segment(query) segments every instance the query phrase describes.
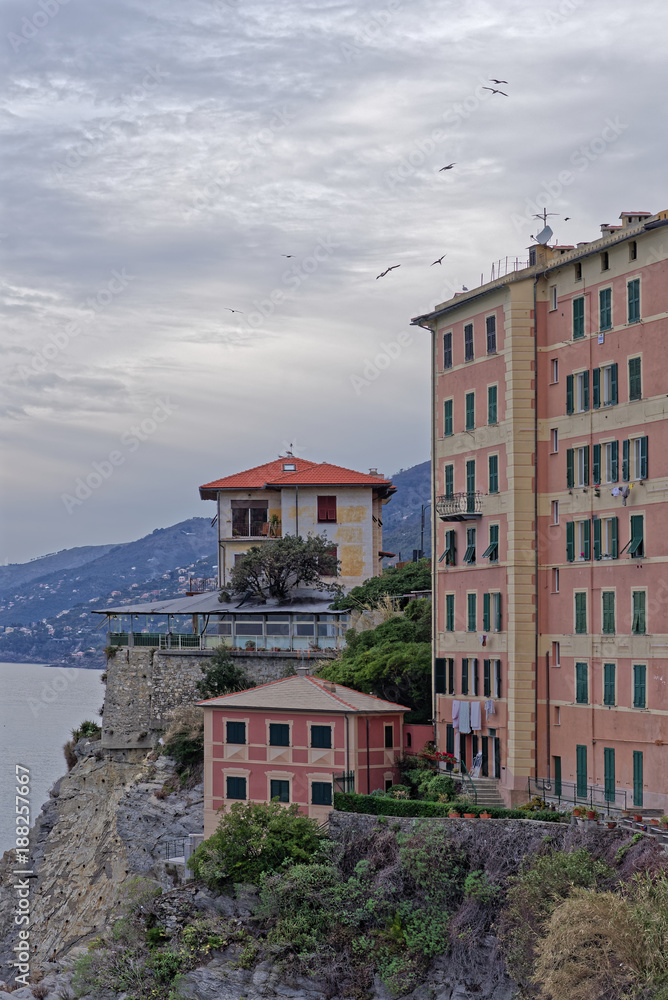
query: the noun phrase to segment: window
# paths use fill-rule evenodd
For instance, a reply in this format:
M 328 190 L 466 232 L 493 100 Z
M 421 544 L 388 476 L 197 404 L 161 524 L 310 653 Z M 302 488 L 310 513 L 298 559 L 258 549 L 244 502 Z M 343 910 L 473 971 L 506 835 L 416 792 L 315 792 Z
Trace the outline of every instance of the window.
M 467 324 L 464 328 L 464 337 L 465 361 L 471 361 L 474 357 L 473 334 L 473 324 Z
M 616 667 L 615 663 L 603 663 L 603 704 L 606 706 L 614 706 L 616 703 Z
M 566 557 L 568 562 L 573 562 L 575 558 L 575 522 L 569 521 L 566 525 Z
M 269 728 L 269 746 L 280 746 L 289 747 L 289 742 L 290 728 L 288 724 L 282 724 L 270 723 Z
M 574 264 L 574 281 L 578 281 L 582 279 L 582 263 L 578 262 Z
M 453 363 L 452 354 L 452 332 L 449 332 L 443 335 L 443 369 L 445 370 L 451 368 Z
M 576 522 L 577 526 L 577 536 L 579 560 L 589 560 L 591 557 L 591 521 L 588 519 Z
M 315 725 L 311 725 L 311 747 L 315 748 L 330 749 L 332 745 L 331 734 L 331 726 Z
M 443 555 L 446 565 L 456 565 L 456 533 L 453 529 L 445 532 L 445 549 Z
M 606 442 L 604 446 L 604 471 L 606 483 L 614 483 L 618 481 L 618 441 Z
M 453 658 L 448 658 L 447 664 L 448 678 L 448 694 L 455 694 L 455 662 Z
M 584 371 L 577 374 L 575 382 L 576 394 L 576 411 L 581 412 L 589 410 L 589 371 Z
M 557 309 L 558 303 L 557 286 L 555 285 L 549 288 L 549 308 L 551 312 Z
M 453 436 L 453 400 L 449 399 L 444 402 L 444 431 L 443 429 L 444 436 Z
M 573 298 L 572 306 L 573 326 L 572 339 L 578 339 L 584 337 L 585 333 L 585 301 L 584 297 Z
M 483 593 L 483 604 L 482 627 L 483 633 L 488 633 L 491 629 L 490 625 L 491 621 L 491 595 L 488 593 Z
M 452 497 L 454 492 L 454 464 L 449 464 L 444 467 L 444 481 L 445 497 Z
M 570 488 L 577 486 L 581 487 L 589 485 L 589 446 L 585 446 L 572 449 L 567 449 L 566 456 L 567 482 L 567 487 Z
M 493 697 L 497 698 L 501 698 L 502 694 L 501 677 L 501 659 L 494 660 L 494 686 Z
M 337 500 L 336 496 L 317 496 L 317 518 L 319 523 L 328 522 L 336 522 L 337 518 Z
M 491 681 L 491 662 L 488 658 L 483 661 L 483 697 L 487 698 L 491 697 L 492 686 Z
M 467 431 L 475 429 L 475 392 L 468 392 L 465 397 L 465 428 Z
M 635 664 L 633 667 L 633 708 L 646 708 L 646 665 Z
M 644 782 L 643 773 L 643 751 L 633 751 L 633 805 L 639 807 L 643 807 L 643 786 Z
M 559 379 L 559 363 L 558 359 L 551 359 L 551 379 L 552 383 L 558 383 Z
M 264 526 L 268 520 L 268 501 L 231 501 L 232 515 L 232 537 L 250 537 L 262 535 Z
M 471 680 L 472 696 L 478 696 L 479 692 L 478 660 L 477 658 L 473 658 L 470 660 L 471 676 Z M 473 754 L 475 757 L 475 749 Z
M 488 460 L 488 492 L 491 494 L 495 494 L 499 492 L 498 461 L 498 455 L 489 455 Z
M 285 471 L 296 471 L 296 464 L 294 463 L 284 463 L 282 466 L 282 470 Z
M 467 528 L 467 546 L 463 561 L 466 563 L 471 564 L 475 563 L 476 533 L 476 528 Z
M 317 782 L 313 781 L 311 785 L 311 800 L 312 804 L 330 806 L 332 805 L 332 786 L 330 782 Z
M 474 632 L 477 630 L 477 593 L 469 593 L 467 596 L 467 631 Z
M 502 597 L 500 592 L 492 593 L 492 609 L 494 629 L 495 632 L 500 632 L 502 629 L 502 614 L 501 610 L 502 602 Z
M 642 437 L 632 439 L 631 443 L 632 447 L 633 465 L 632 474 L 631 478 L 635 480 L 643 480 L 647 478 L 648 472 L 648 439 L 646 435 Z
M 228 776 L 226 778 L 226 799 L 234 799 L 245 800 L 247 796 L 246 793 L 246 777 Z
M 614 748 L 604 748 L 604 797 L 606 802 L 614 802 L 616 795 L 615 756 L 615 752 Z
M 497 348 L 496 337 L 496 316 L 490 316 L 486 318 L 486 332 L 487 354 L 496 353 Z
M 633 240 L 635 241 L 630 241 L 629 246 L 629 261 L 637 260 L 637 241 Z
M 462 658 L 461 679 L 461 693 L 467 695 L 469 688 L 469 662 L 468 658 Z
M 552 666 L 559 669 L 561 665 L 560 660 L 560 643 L 557 641 L 552 641 Z
M 226 721 L 226 742 L 229 744 L 246 744 L 246 727 L 245 722 L 233 721 Z
M 554 525 L 559 525 L 559 501 L 554 499 L 551 503 L 552 521 L 551 523 Z
M 488 425 L 496 425 L 498 421 L 498 413 L 497 398 L 498 394 L 497 385 L 488 386 Z
M 618 521 L 617 517 L 608 518 L 600 519 L 601 527 L 601 539 L 602 549 L 601 556 L 604 558 L 618 558 Z
M 489 529 L 489 544 L 487 548 L 483 553 L 482 558 L 488 558 L 492 562 L 497 562 L 499 557 L 498 551 L 499 535 L 499 525 L 495 524 L 490 524 Z
M 575 664 L 576 674 L 576 704 L 588 704 L 588 666 L 586 662 L 578 662 Z
M 631 634 L 646 634 L 646 596 L 645 591 L 632 591 L 632 607 L 633 609 Z
M 475 475 L 476 469 L 476 465 L 475 460 L 467 460 L 466 465 L 466 482 L 467 504 L 467 511 L 475 511 L 475 505 L 476 479 Z
M 602 591 L 602 634 L 615 634 L 615 591 Z
M 598 407 L 600 402 L 599 395 L 599 380 L 601 389 L 602 401 L 604 406 L 616 405 L 618 401 L 618 368 L 617 363 L 605 366 L 600 369 L 594 369 L 593 375 L 594 377 L 600 372 L 599 377 L 594 379 L 593 392 L 593 406 Z
M 285 803 L 289 803 L 290 799 L 290 795 L 289 780 L 278 780 L 272 779 L 270 782 L 270 799 L 278 799 L 279 802 Z
M 580 798 L 586 798 L 588 790 L 587 781 L 587 745 L 576 745 L 576 795 Z
M 609 255 L 607 251 L 603 251 L 600 256 L 601 260 L 601 271 L 605 271 L 609 269 Z
M 559 594 L 560 574 L 559 568 L 555 567 L 552 571 L 552 593 Z
M 551 428 L 551 449 L 553 454 L 558 453 L 559 439 L 558 428 Z
M 628 324 L 635 323 L 640 321 L 640 279 L 636 278 L 628 282 L 627 287 L 628 317 Z
M 445 600 L 445 631 L 454 632 L 455 610 L 455 594 L 447 594 Z
M 554 786 L 554 794 L 560 797 L 562 794 L 562 761 L 561 756 L 553 756 Z M 559 711 L 559 717 L 558 721 L 555 721 L 555 725 L 560 725 L 560 709 Z
M 390 725 L 384 725 L 384 745 L 386 749 L 390 749 L 394 747 L 394 727 L 391 723 Z
M 629 401 L 642 399 L 641 370 L 641 357 L 636 357 L 628 359 L 628 387 Z
M 643 515 L 632 515 L 630 521 L 630 531 L 631 537 L 629 542 L 622 550 L 622 552 L 628 550 L 629 556 L 639 558 L 644 555 L 644 519 Z
M 435 694 L 446 694 L 446 658 L 436 657 L 434 665 L 434 690 Z
M 599 330 L 604 331 L 612 328 L 612 289 L 608 288 L 599 290 Z
M 574 595 L 575 617 L 575 634 L 587 634 L 587 596 L 586 592 L 576 592 Z

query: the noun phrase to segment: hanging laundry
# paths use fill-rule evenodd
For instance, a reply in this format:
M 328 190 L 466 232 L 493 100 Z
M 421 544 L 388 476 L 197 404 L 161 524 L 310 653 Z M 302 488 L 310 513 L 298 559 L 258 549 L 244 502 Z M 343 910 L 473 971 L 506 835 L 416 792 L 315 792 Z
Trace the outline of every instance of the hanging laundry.
M 470 723 L 470 702 L 466 701 L 461 701 L 459 707 L 459 731 L 463 734 L 467 734 L 471 732 Z
M 458 731 L 459 725 L 460 703 L 458 700 L 453 700 L 452 705 L 452 718 L 453 728 Z
M 472 731 L 478 731 L 482 729 L 481 714 L 481 705 L 479 701 L 474 701 L 470 703 L 470 723 Z
M 495 706 L 494 701 L 490 699 L 485 701 L 484 705 L 486 716 L 486 718 L 490 718 L 488 717 L 495 714 Z

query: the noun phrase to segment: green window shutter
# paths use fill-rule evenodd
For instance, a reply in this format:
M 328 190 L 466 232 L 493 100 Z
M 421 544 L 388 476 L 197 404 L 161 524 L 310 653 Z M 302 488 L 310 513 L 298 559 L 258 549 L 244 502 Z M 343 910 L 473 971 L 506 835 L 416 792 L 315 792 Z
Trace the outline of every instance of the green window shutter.
M 573 563 L 575 556 L 575 546 L 574 542 L 575 532 L 575 527 L 574 522 L 567 522 L 566 529 L 566 560 Z
M 566 456 L 567 488 L 574 488 L 574 448 L 569 449 L 567 449 Z
M 587 747 L 583 745 L 576 745 L 576 795 L 580 798 L 587 798 Z
M 611 444 L 611 482 L 618 482 L 618 442 L 614 440 Z
M 632 634 L 646 634 L 646 612 L 645 591 L 633 591 L 633 607 Z
M 588 519 L 583 522 L 583 549 L 584 559 L 587 560 L 591 559 L 591 521 Z
M 444 556 L 446 565 L 456 565 L 456 533 L 453 529 L 445 532 L 445 547 Z
M 615 683 L 616 665 L 613 663 L 604 663 L 604 680 L 603 703 L 607 706 L 615 706 Z
M 640 458 L 639 469 L 637 470 L 638 478 L 644 481 L 648 476 L 648 436 L 643 436 L 640 440 Z
M 566 383 L 566 410 L 567 414 L 572 414 L 574 411 L 574 376 L 571 374 L 567 376 Z
M 461 684 L 461 693 L 468 696 L 469 682 L 469 663 L 468 658 L 463 658 L 462 661 Z
M 491 697 L 491 677 L 490 660 L 486 658 L 483 662 L 483 696 L 488 698 Z
M 583 408 L 585 411 L 589 410 L 590 403 L 589 400 L 589 371 L 582 372 L 583 380 Z
M 578 339 L 584 337 L 585 331 L 585 325 L 584 321 L 585 315 L 585 302 L 584 297 L 581 297 L 573 299 L 573 339 Z
M 474 494 L 476 489 L 475 474 L 475 460 L 470 460 L 466 462 L 466 488 L 467 494 Z
M 554 792 L 557 797 L 562 796 L 562 761 L 561 756 L 553 756 L 554 766 Z
M 639 400 L 642 396 L 641 371 L 641 358 L 632 358 L 628 360 L 629 383 L 629 400 Z
M 454 755 L 454 748 L 455 744 L 454 735 L 454 727 L 450 724 L 446 724 L 446 752 Z
M 592 408 L 600 408 L 600 368 L 595 368 L 592 372 Z
M 612 748 L 604 748 L 604 797 L 607 802 L 614 802 L 616 793 L 615 760 L 615 750 Z
M 584 448 L 584 485 L 587 486 L 589 485 L 590 459 L 590 446 L 587 444 Z
M 490 494 L 498 493 L 499 489 L 498 474 L 498 455 L 490 455 L 488 459 L 489 479 L 489 483 L 488 490 Z
M 646 708 L 646 666 L 637 664 L 633 666 L 633 708 Z
M 471 672 L 471 681 L 472 695 L 476 697 L 479 693 L 478 662 L 478 658 L 473 658 L 470 660 Z
M 465 424 L 466 430 L 472 430 L 475 426 L 475 394 L 471 392 L 466 394 L 465 399 Z
M 601 539 L 602 525 L 600 517 L 593 520 L 593 552 L 595 560 L 600 560 L 602 556 L 602 541 Z
M 643 751 L 633 751 L 633 805 L 639 807 L 643 807 L 643 787 L 644 783 L 643 766 Z
M 455 667 L 455 662 L 453 658 L 448 658 L 448 694 L 455 694 L 455 675 L 454 671 Z
M 630 443 L 628 439 L 622 442 L 622 481 L 628 482 L 630 477 L 630 464 L 629 459 Z
M 477 594 L 467 594 L 467 630 L 474 632 L 477 630 Z
M 606 591 L 602 593 L 602 632 L 606 634 L 615 634 L 615 593 L 611 591 Z
M 576 704 L 588 704 L 588 667 L 587 663 L 578 662 L 576 665 Z
M 601 445 L 596 443 L 593 447 L 592 470 L 592 477 L 594 485 L 599 485 L 601 482 Z
M 445 497 L 452 497 L 454 490 L 454 466 L 451 464 L 447 464 L 445 467 L 444 479 L 445 491 Z
M 495 631 L 500 632 L 502 629 L 502 596 L 500 592 L 494 595 L 494 627 Z
M 576 634 L 587 634 L 586 596 L 585 592 L 575 593 L 575 630 Z
M 640 318 L 640 279 L 634 279 L 628 282 L 628 323 L 638 322 Z
M 489 632 L 491 628 L 490 621 L 491 594 L 487 593 L 483 593 L 483 617 L 482 628 L 485 633 Z
M 599 330 L 603 331 L 611 328 L 612 324 L 611 309 L 611 289 L 604 289 L 599 292 Z
M 492 425 L 497 423 L 497 413 L 498 409 L 497 402 L 497 386 L 488 386 L 488 424 Z
M 453 432 L 453 400 L 446 400 L 444 403 L 444 436 L 452 436 Z
M 611 558 L 618 558 L 618 518 L 614 516 L 611 520 Z
M 446 631 L 454 632 L 454 606 L 455 594 L 446 594 L 446 621 L 445 625 Z
M 438 657 L 435 660 L 434 689 L 435 694 L 446 694 L 446 659 Z
M 632 515 L 630 521 L 631 535 L 631 539 L 627 547 L 630 556 L 641 558 L 644 554 L 644 520 L 643 515 Z
M 610 384 L 611 392 L 610 405 L 616 405 L 618 401 L 618 366 L 616 362 L 611 366 L 611 386 Z

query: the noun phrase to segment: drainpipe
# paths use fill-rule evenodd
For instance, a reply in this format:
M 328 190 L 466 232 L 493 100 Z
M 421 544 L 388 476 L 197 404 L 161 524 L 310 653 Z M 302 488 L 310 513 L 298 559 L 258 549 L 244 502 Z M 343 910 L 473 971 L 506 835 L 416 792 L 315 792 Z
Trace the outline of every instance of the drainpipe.
M 369 719 L 367 715 L 366 722 L 366 732 L 367 754 L 367 794 L 371 794 L 370 783 L 370 748 L 369 725 Z
M 545 653 L 546 683 L 546 745 L 547 767 L 547 778 L 550 782 L 551 774 L 551 742 L 550 719 L 550 656 L 549 651 Z
M 432 599 L 431 626 L 432 638 L 431 689 L 433 736 L 434 746 L 438 747 L 438 722 L 436 708 L 437 702 L 435 692 L 435 659 L 437 635 L 437 552 L 436 537 L 437 533 L 435 508 L 436 502 L 436 405 L 436 361 L 437 341 L 435 323 L 434 328 L 430 328 L 432 336 L 431 387 L 431 506 L 432 513 L 431 520 L 431 555 Z
M 350 773 L 350 766 L 349 743 L 349 717 L 346 713 L 345 718 L 345 771 L 347 775 Z
M 534 567 L 535 589 L 535 628 L 534 651 L 535 674 L 534 695 L 534 777 L 538 778 L 538 666 L 539 644 L 539 582 L 538 578 L 539 558 L 538 549 L 539 543 L 538 520 L 538 423 L 537 400 L 538 353 L 537 338 L 538 327 L 537 318 L 537 289 L 538 275 L 534 279 L 533 299 L 534 303 L 534 546 L 535 550 Z

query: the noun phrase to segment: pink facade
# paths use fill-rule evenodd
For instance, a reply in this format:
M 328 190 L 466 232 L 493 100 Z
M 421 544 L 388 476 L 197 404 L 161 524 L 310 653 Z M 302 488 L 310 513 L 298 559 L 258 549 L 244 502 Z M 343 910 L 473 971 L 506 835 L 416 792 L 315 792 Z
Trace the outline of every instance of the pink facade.
M 436 595 L 435 708 L 439 745 L 459 754 L 470 768 L 475 751 L 483 752 L 483 774 L 497 777 L 507 802 L 520 800 L 543 778 L 566 798 L 589 798 L 612 808 L 631 806 L 668 811 L 667 745 L 668 741 L 668 625 L 666 613 L 668 546 L 667 374 L 664 357 L 668 335 L 668 254 L 664 244 L 668 215 L 624 214 L 621 227 L 604 227 L 604 238 L 575 248 L 535 247 L 532 265 L 448 302 L 415 321 L 433 331 L 434 590 Z M 453 702 L 479 702 L 481 720 L 464 732 L 453 719 Z

